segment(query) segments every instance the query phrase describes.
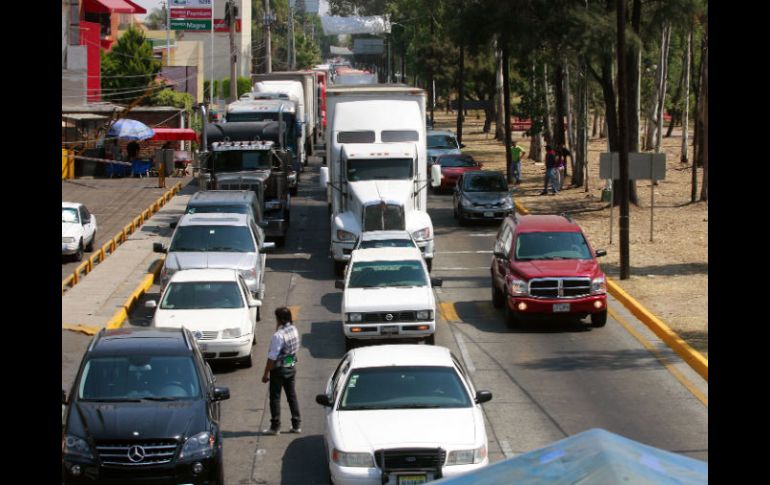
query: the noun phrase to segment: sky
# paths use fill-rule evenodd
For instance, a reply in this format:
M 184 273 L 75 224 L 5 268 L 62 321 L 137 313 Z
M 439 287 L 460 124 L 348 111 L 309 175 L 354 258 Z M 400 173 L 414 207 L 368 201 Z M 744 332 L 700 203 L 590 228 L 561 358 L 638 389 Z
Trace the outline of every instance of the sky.
M 133 2 L 138 4 L 145 8 L 149 14 L 154 8 L 160 8 L 163 0 L 132 0 Z M 320 12 L 322 15 L 328 12 L 328 0 L 320 0 Z M 138 19 L 143 19 L 145 15 L 138 15 Z M 214 0 L 215 4 L 219 2 L 226 1 L 224 0 Z

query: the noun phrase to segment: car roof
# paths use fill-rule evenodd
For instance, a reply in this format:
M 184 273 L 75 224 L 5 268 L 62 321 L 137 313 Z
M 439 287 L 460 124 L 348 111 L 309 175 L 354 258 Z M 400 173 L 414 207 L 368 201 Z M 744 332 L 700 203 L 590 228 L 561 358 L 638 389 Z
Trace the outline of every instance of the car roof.
M 197 213 L 193 214 L 184 214 L 178 223 L 178 227 L 200 225 L 247 226 L 249 221 L 250 215 L 237 213 Z
M 178 271 L 173 274 L 169 282 L 216 282 L 220 281 L 233 282 L 237 281 L 236 270 L 232 269 L 208 268 L 200 268 L 196 269 L 187 269 Z
M 578 224 L 564 216 L 558 215 L 521 215 L 517 216 L 516 231 L 519 232 L 582 232 Z
M 225 202 L 230 203 L 245 202 L 243 203 L 251 204 L 256 195 L 253 191 L 249 190 L 229 191 L 231 190 L 209 190 L 196 192 L 188 201 L 188 206 L 197 204 L 204 205 L 211 205 Z
M 411 234 L 407 231 L 387 230 L 381 231 L 366 231 L 362 233 L 361 237 L 361 241 L 385 240 L 392 239 L 402 239 L 411 240 L 412 238 Z
M 76 209 L 83 205 L 82 203 L 62 202 L 62 208 L 76 208 Z
M 129 354 L 144 355 L 192 355 L 192 350 L 188 345 L 182 329 L 176 328 L 141 328 L 123 327 L 118 329 L 105 330 L 97 335 L 91 345 L 90 354 L 98 357 Z
M 387 248 L 376 248 L 358 249 L 351 253 L 351 262 L 364 261 L 390 261 L 415 260 L 423 260 L 421 250 L 411 247 L 395 248 L 389 247 Z
M 453 361 L 449 349 L 441 346 L 409 344 L 396 344 L 394 345 L 382 345 L 362 347 L 351 351 L 351 368 L 398 366 L 453 366 Z

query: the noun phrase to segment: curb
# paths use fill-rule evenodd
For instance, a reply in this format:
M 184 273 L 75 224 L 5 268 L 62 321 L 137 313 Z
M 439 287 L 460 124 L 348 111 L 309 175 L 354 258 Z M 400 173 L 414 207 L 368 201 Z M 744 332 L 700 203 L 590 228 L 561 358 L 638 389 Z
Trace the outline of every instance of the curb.
M 62 295 L 65 292 L 67 287 L 72 288 L 78 283 L 81 277 L 81 273 L 85 271 L 85 275 L 92 271 L 95 263 L 104 261 L 108 254 L 113 254 L 119 245 L 126 241 L 129 234 L 133 234 L 144 222 L 150 218 L 157 212 L 175 195 L 182 190 L 182 183 L 178 182 L 173 187 L 161 196 L 145 210 L 137 216 L 118 233 L 90 256 L 87 260 L 83 262 L 74 270 L 72 275 L 69 276 L 62 281 Z
M 128 298 L 120 309 L 116 311 L 110 320 L 106 324 L 106 329 L 115 329 L 120 328 L 128 317 L 129 313 L 144 293 L 152 286 L 155 279 L 159 274 L 164 262 L 165 258 L 162 258 L 155 261 L 150 267 L 147 274 L 143 277 L 140 283 Z
M 609 293 L 613 296 L 675 352 L 696 372 L 705 380 L 708 381 L 708 360 L 699 352 L 694 349 L 680 337 L 667 325 L 626 292 L 615 282 L 607 277 L 606 280 Z M 529 210 L 514 199 L 516 210 L 523 215 L 529 214 Z

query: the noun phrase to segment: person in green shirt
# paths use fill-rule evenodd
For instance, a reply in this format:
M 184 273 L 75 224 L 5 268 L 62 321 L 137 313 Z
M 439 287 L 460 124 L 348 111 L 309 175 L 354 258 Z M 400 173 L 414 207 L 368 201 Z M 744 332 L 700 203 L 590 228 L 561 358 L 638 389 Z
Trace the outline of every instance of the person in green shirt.
M 525 150 L 521 147 L 517 145 L 517 141 L 513 140 L 510 148 L 511 154 L 511 172 L 515 179 L 515 184 L 518 185 L 521 183 L 521 160 L 525 154 Z

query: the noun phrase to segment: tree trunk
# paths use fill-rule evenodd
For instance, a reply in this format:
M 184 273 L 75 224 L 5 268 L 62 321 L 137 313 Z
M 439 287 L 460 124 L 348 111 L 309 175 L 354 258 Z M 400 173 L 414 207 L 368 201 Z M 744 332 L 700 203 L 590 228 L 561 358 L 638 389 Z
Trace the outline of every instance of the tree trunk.
M 506 156 L 506 170 L 508 183 L 512 183 L 511 163 L 512 159 L 510 150 L 511 142 L 510 107 L 510 87 L 509 58 L 509 50 L 508 41 L 503 42 L 502 53 L 503 75 L 504 120 L 505 134 L 504 148 Z
M 599 116 L 598 114 L 598 110 L 594 110 L 593 122 L 592 133 L 591 137 L 596 139 L 598 128 L 598 120 Z
M 554 143 L 551 130 L 552 123 L 551 112 L 551 108 L 552 104 L 550 98 L 548 86 L 548 74 L 547 63 L 544 63 L 542 80 L 543 90 L 543 95 L 545 103 L 545 112 L 543 118 L 543 135 L 545 143 L 549 145 Z
M 588 123 L 587 98 L 587 75 L 585 63 L 583 61 L 578 72 L 578 78 L 576 94 L 577 112 L 577 123 L 575 152 L 572 181 L 573 186 L 578 187 L 585 184 L 587 192 L 588 188 L 587 180 L 583 171 L 587 169 L 587 155 Z
M 495 99 L 496 121 L 495 139 L 500 141 L 504 140 L 505 134 L 503 123 L 504 112 L 503 87 L 502 53 L 498 46 L 499 42 L 495 41 L 496 75 L 496 92 Z
M 602 116 L 601 123 L 600 122 L 601 130 L 598 137 L 602 138 L 607 138 L 608 136 L 608 124 L 607 120 L 605 116 Z
M 566 109 L 565 107 L 567 122 L 567 136 L 566 138 L 569 149 L 574 151 L 576 148 L 576 142 L 575 123 L 576 121 L 570 94 L 571 94 L 570 87 L 571 87 L 569 65 L 566 60 L 563 61 L 564 71 L 564 92 Z
M 682 83 L 684 100 L 684 104 L 682 108 L 682 140 L 680 160 L 681 164 L 689 164 L 688 154 L 689 136 L 688 130 L 689 122 L 689 82 L 690 70 L 689 72 L 690 63 L 692 36 L 692 28 L 687 36 L 684 53 L 683 68 L 683 79 Z M 673 126 L 673 118 L 672 123 Z
M 554 144 L 558 145 L 566 142 L 565 137 L 565 128 L 564 124 L 565 114 L 564 77 L 564 66 L 559 62 L 556 66 L 553 85 L 554 89 L 556 107 L 555 105 L 555 110 L 556 115 L 553 121 Z
M 492 99 L 488 99 L 484 109 L 485 113 L 485 119 L 483 129 L 484 133 L 490 133 L 492 123 L 496 116 L 495 104 L 494 103 L 494 98 Z
M 464 109 L 464 43 L 461 43 L 460 47 L 459 80 L 458 88 L 457 117 L 456 127 L 457 135 L 457 139 L 459 143 L 462 143 L 463 133 Z
M 700 85 L 700 92 L 698 109 L 699 113 L 698 122 L 700 126 L 698 157 L 698 161 L 703 168 L 703 174 L 700 201 L 708 201 L 708 98 L 708 25 L 707 23 L 704 35 L 704 46 L 701 65 L 702 67 Z M 698 164 L 694 162 L 694 166 Z
M 667 88 L 668 66 L 668 57 L 669 52 L 671 28 L 670 24 L 665 24 L 663 31 L 663 43 L 661 47 L 662 75 L 660 81 L 660 94 L 657 109 L 657 115 L 658 125 L 656 133 L 655 149 L 655 153 L 659 153 L 662 139 L 663 116 L 665 104 L 665 100 Z
M 528 158 L 537 161 L 541 161 L 542 145 L 542 139 L 540 130 L 535 131 L 531 129 L 530 131 L 531 141 Z M 538 81 L 535 62 L 533 60 L 532 64 L 530 80 L 530 98 L 533 100 L 539 98 L 537 91 L 537 85 Z M 532 121 L 535 121 L 534 116 L 532 116 Z

